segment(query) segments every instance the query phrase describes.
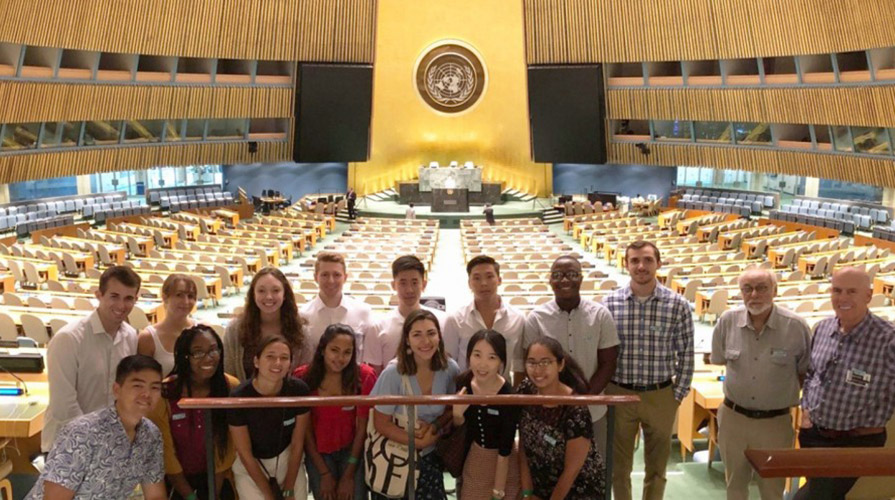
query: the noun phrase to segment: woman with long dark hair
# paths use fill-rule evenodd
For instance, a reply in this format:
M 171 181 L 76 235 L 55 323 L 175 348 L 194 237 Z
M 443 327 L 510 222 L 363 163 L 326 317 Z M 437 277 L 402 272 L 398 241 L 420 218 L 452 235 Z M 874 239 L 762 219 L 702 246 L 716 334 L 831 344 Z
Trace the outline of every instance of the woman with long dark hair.
M 228 325 L 224 338 L 225 351 L 224 364 L 225 371 L 235 376 L 243 383 L 254 371 L 254 360 L 263 339 L 273 336 L 279 336 L 286 340 L 292 351 L 294 360 L 298 359 L 300 352 L 305 346 L 304 321 L 300 316 L 291 285 L 283 273 L 275 267 L 266 267 L 257 272 L 253 278 L 246 296 L 243 312 Z
M 371 393 L 375 396 L 386 395 L 406 395 L 404 377 L 415 395 L 453 394 L 456 390 L 455 379 L 459 372 L 459 368 L 455 361 L 447 357 L 438 319 L 433 313 L 427 310 L 415 310 L 408 315 L 403 326 L 401 339 L 396 353 L 398 358 L 390 362 L 380 375 Z M 419 477 L 415 491 L 416 497 L 431 500 L 446 500 L 443 476 L 443 464 L 434 451 L 440 430 L 449 424 L 452 415 L 451 410 L 443 405 L 421 405 L 416 407 L 417 422 L 411 423 L 416 429 L 415 447 L 419 450 L 421 457 L 418 463 Z M 407 432 L 394 422 L 393 418 L 404 411 L 403 406 L 391 405 L 377 405 L 373 413 L 374 428 L 386 438 L 405 445 L 409 444 Z M 386 498 L 374 493 L 372 497 L 377 500 Z M 408 486 L 412 487 L 412 481 L 408 481 Z
M 520 450 L 520 467 L 524 500 L 599 500 L 605 497 L 605 478 L 604 463 L 595 446 L 592 423 L 587 406 L 561 405 L 530 405 L 523 408 L 519 428 L 521 445 Z M 527 394 L 556 395 L 588 394 L 588 386 L 581 369 L 556 340 L 545 336 L 533 341 L 525 352 L 524 361 L 528 377 L 520 386 L 518 392 Z
M 287 500 L 307 498 L 307 488 L 303 463 L 303 452 L 304 440 L 309 422 L 307 407 L 285 407 L 281 408 L 248 408 L 228 410 L 227 415 L 231 435 L 237 454 L 233 467 L 236 489 L 241 500 L 268 500 L 278 498 L 277 491 Z M 291 377 L 293 356 L 290 342 L 281 337 L 268 337 L 261 341 L 254 359 L 254 376 L 231 392 L 233 397 L 298 397 L 307 396 L 309 392 L 306 384 L 301 380 Z
M 162 400 L 157 404 L 150 417 L 160 430 L 163 437 L 166 479 L 172 490 L 172 498 L 188 500 L 208 497 L 206 476 L 207 466 L 204 442 L 204 410 L 183 409 L 178 406 L 179 399 L 186 397 L 228 397 L 232 389 L 238 385 L 238 380 L 224 373 L 221 357 L 223 349 L 222 341 L 213 329 L 202 324 L 184 330 L 178 337 L 173 348 L 174 366 L 172 372 L 163 382 Z M 235 457 L 235 451 L 227 429 L 226 412 L 216 410 L 212 415 L 214 430 L 216 491 L 219 498 L 233 498 L 233 488 L 223 480 L 228 476 Z
M 517 499 L 520 491 L 518 451 L 514 446 L 520 408 L 513 406 L 453 405 L 453 423 L 457 426 L 467 423 L 466 438 L 468 452 L 464 464 L 460 500 L 475 500 L 491 498 Z M 457 384 L 460 389 L 459 394 L 487 395 L 514 394 L 512 386 L 502 375 L 507 364 L 506 341 L 502 334 L 493 330 L 480 330 L 471 337 L 466 350 L 468 370 L 458 377 Z
M 315 407 L 311 409 L 311 423 L 313 431 L 308 434 L 305 441 L 306 463 L 309 485 L 315 499 L 328 500 L 344 499 L 363 500 L 367 498 L 362 454 L 370 406 L 344 406 L 340 407 Z M 326 328 L 317 346 L 311 363 L 297 368 L 293 375 L 307 382 L 311 395 L 330 396 L 369 395 L 376 381 L 375 371 L 369 365 L 357 363 L 356 334 L 350 326 L 342 324 L 333 324 Z

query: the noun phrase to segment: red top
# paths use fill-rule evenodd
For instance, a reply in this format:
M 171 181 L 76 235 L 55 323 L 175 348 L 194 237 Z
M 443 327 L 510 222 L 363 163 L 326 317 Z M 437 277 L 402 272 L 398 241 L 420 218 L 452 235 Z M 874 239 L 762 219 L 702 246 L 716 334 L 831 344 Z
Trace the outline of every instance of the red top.
M 369 418 L 370 406 L 348 407 L 339 407 L 328 406 L 311 408 L 311 418 L 318 453 L 325 454 L 333 453 L 351 445 L 355 435 L 357 417 Z M 359 364 L 360 391 L 360 395 L 369 395 L 376 381 L 376 375 L 374 371 L 369 365 Z M 310 365 L 303 365 L 296 368 L 293 375 L 304 380 Z M 311 391 L 311 395 L 319 395 L 317 389 Z

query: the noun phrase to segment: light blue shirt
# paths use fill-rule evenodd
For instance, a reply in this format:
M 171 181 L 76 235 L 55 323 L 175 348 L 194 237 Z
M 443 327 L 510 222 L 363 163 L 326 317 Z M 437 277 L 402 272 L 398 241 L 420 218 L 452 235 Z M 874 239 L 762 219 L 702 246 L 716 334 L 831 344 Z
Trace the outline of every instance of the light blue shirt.
M 401 374 L 397 371 L 397 360 L 393 360 L 382 372 L 371 392 L 371 396 L 400 395 L 406 395 Z M 435 372 L 432 387 L 432 395 L 456 394 L 456 388 L 455 380 L 460 371 L 456 362 L 448 357 L 448 365 L 445 369 Z M 432 423 L 445 412 L 445 405 L 416 405 L 417 419 Z M 378 405 L 374 407 L 378 412 L 389 415 L 404 413 L 404 407 L 397 405 Z M 415 395 L 422 394 L 416 375 L 409 375 L 409 380 Z M 427 454 L 435 448 L 433 446 L 424 450 L 422 454 Z

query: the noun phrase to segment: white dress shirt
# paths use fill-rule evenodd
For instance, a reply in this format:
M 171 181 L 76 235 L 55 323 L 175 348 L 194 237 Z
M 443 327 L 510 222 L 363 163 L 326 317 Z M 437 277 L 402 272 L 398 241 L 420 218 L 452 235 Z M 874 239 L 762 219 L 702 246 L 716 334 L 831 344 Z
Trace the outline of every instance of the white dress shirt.
M 327 307 L 319 296 L 302 306 L 300 313 L 307 320 L 305 348 L 300 354 L 299 365 L 311 363 L 315 351 L 324 332 L 328 326 L 338 323 L 346 324 L 354 330 L 356 335 L 357 355 L 358 362 L 362 362 L 366 336 L 377 335 L 377 325 L 371 307 L 365 303 L 343 294 L 339 306 L 333 308 Z
M 447 353 L 456 361 L 462 371 L 467 370 L 467 351 L 469 339 L 477 332 L 487 328 L 481 315 L 475 307 L 475 302 L 473 299 L 470 303 L 453 311 L 446 319 L 444 325 L 444 340 Z M 501 304 L 496 313 L 492 329 L 502 334 L 506 341 L 508 361 L 503 374 L 507 377 L 513 370 L 524 371 L 521 356 L 521 351 L 517 352 L 517 345 L 522 337 L 525 319 L 522 313 L 516 309 L 508 305 L 506 301 L 501 299 Z
M 555 300 L 545 303 L 531 311 L 526 319 L 522 347 L 525 348 L 540 336 L 548 336 L 557 340 L 563 348 L 582 368 L 587 381 L 596 373 L 598 366 L 598 350 L 616 346 L 620 344 L 615 323 L 612 315 L 606 307 L 596 302 L 582 298 L 578 306 L 569 313 L 560 309 Z M 606 412 L 606 407 L 601 405 L 593 405 L 589 407 L 593 421 L 599 420 Z
M 364 362 L 376 366 L 385 367 L 389 362 L 397 357 L 397 349 L 400 344 L 405 317 L 401 315 L 397 307 L 380 319 L 378 326 L 379 333 L 375 336 L 376 342 L 368 341 L 365 346 L 364 355 Z M 445 312 L 421 305 L 421 309 L 431 311 L 438 320 L 443 332 L 445 321 Z
M 71 322 L 57 332 L 48 344 L 47 355 L 49 398 L 41 440 L 41 451 L 49 451 L 60 428 L 73 418 L 105 408 L 114 403 L 113 385 L 118 364 L 123 358 L 137 353 L 137 331 L 127 323 L 122 323 L 113 338 L 104 329 L 98 314 L 94 311 L 84 318 Z

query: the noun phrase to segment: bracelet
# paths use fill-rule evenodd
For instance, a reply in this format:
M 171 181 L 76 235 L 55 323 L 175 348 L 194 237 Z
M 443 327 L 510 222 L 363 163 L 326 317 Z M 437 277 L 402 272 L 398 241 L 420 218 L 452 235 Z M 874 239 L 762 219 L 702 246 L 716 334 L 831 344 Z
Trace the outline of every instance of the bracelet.
M 348 464 L 357 464 L 359 463 L 359 459 L 353 456 L 349 456 L 349 457 L 347 460 Z
M 290 497 L 294 497 L 294 491 L 291 489 L 287 489 L 289 490 L 283 490 L 282 493 L 283 497 L 286 498 Z
M 195 490 L 188 495 L 183 499 L 185 500 L 197 500 L 197 494 Z
M 526 490 L 523 490 L 522 492 L 522 496 L 525 497 L 530 497 L 534 495 L 534 491 L 530 489 Z

